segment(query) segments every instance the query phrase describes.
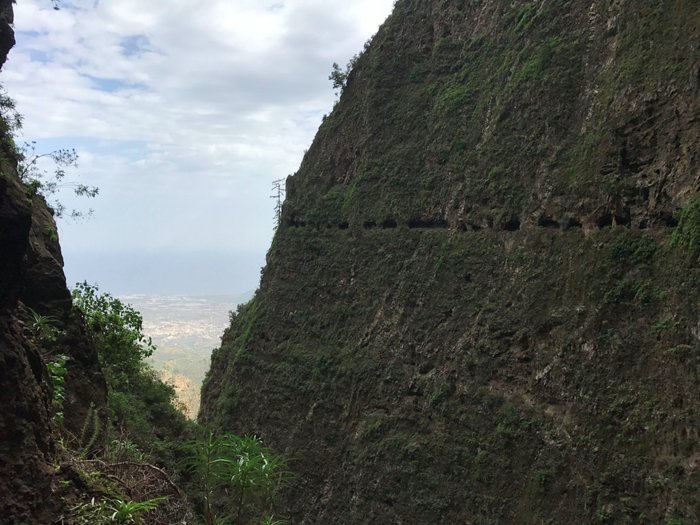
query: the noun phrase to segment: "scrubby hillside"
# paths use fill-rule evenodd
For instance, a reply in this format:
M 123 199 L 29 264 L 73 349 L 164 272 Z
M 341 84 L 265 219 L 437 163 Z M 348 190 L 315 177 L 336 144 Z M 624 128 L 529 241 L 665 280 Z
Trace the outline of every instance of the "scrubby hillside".
M 262 435 L 273 447 L 297 458 L 293 468 L 299 477 L 287 493 L 286 510 L 298 523 L 520 523 L 694 524 L 700 521 L 700 378 L 700 266 L 700 7 L 695 0 L 401 1 L 354 67 L 339 103 L 323 123 L 300 168 L 287 182 L 288 197 L 257 296 L 237 314 L 214 355 L 204 390 L 201 417 L 218 428 Z

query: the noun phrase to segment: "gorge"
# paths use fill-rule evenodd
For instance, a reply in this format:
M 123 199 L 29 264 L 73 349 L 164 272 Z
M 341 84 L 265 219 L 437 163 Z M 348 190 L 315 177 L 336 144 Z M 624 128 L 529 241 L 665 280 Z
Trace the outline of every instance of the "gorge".
M 231 317 L 204 381 L 199 423 L 211 431 L 257 436 L 288 461 L 294 477 L 279 494 L 274 513 L 298 524 L 638 524 L 689 525 L 700 522 L 700 35 L 700 7 L 696 0 L 398 0 L 392 13 L 353 64 L 334 110 L 325 118 L 297 173 L 286 179 L 287 195 L 257 293 Z M 105 416 L 107 391 L 94 347 L 67 291 L 53 218 L 40 198 L 28 199 L 6 139 L 0 164 L 0 398 L 0 524 L 57 524 L 79 497 L 100 493 L 60 468 L 60 437 L 52 423 L 52 391 L 46 365 L 54 355 L 68 355 L 73 363 L 66 385 L 66 427 L 78 435 L 92 410 Z M 48 350 L 27 334 L 28 309 L 59 320 L 62 337 Z M 12 2 L 0 0 L 0 42 L 6 55 L 12 44 Z

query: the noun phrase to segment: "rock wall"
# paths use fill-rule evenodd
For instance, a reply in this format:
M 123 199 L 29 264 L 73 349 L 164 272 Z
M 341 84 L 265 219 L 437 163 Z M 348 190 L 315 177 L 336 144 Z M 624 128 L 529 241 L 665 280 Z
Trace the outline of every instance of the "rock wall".
M 4 524 L 49 524 L 58 519 L 63 501 L 56 495 L 57 429 L 51 421 L 53 393 L 45 363 L 59 355 L 68 355 L 68 374 L 66 382 L 65 428 L 78 436 L 90 409 L 104 415 L 106 389 L 94 349 L 86 334 L 81 317 L 73 308 L 62 267 L 63 263 L 54 220 L 44 201 L 39 197 L 29 198 L 17 175 L 17 162 L 8 128 L 3 125 L 0 149 L 0 386 L 0 522 Z M 0 59 L 3 64 L 14 41 L 12 26 L 12 1 L 2 0 L 0 4 Z M 57 331 L 56 340 L 49 345 L 44 344 L 31 334 L 30 309 L 51 319 Z
M 297 174 L 287 180 L 287 199 L 256 297 L 234 317 L 214 357 L 203 389 L 202 420 L 216 428 L 260 435 L 274 448 L 291 456 L 297 477 L 282 497 L 282 509 L 297 523 L 639 524 L 694 523 L 700 520 L 699 368 L 700 350 L 698 259 L 682 240 L 700 231 L 692 221 L 676 226 L 700 190 L 700 6 L 694 1 L 571 0 L 527 1 L 402 0 L 359 59 L 337 106 L 323 123 Z

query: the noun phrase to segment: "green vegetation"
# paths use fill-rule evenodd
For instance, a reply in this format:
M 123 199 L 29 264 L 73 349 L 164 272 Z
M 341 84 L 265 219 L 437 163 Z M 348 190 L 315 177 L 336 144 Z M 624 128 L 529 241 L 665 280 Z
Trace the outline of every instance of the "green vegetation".
M 337 97 L 340 97 L 347 84 L 347 80 L 353 66 L 353 62 L 351 58 L 351 60 L 346 66 L 345 70 L 341 69 L 337 62 L 332 63 L 332 69 L 328 79 L 331 80 Z
M 151 340 L 143 332 L 143 321 L 141 315 L 130 306 L 107 293 L 100 293 L 97 287 L 82 282 L 73 289 L 74 304 L 83 313 L 88 330 L 97 348 L 99 360 L 108 385 L 108 413 L 110 441 L 114 440 L 131 442 L 144 452 L 173 467 L 183 435 L 190 435 L 193 431 L 192 425 L 175 406 L 175 392 L 172 386 L 161 382 L 155 370 L 146 363 L 146 359 L 151 356 L 155 348 Z
M 533 56 L 523 65 L 521 70 L 517 77 L 519 81 L 524 81 L 540 78 L 542 74 L 550 64 L 556 51 L 560 47 L 562 40 L 558 37 L 547 37 L 544 41 L 536 50 Z
M 204 385 L 203 421 L 222 432 L 261 432 L 283 450 L 294 450 L 303 483 L 287 485 L 285 505 L 312 522 L 457 523 L 697 523 L 699 506 L 697 457 L 698 325 L 700 203 L 691 200 L 668 247 L 671 229 L 656 227 L 675 197 L 695 184 L 687 152 L 698 151 L 695 112 L 698 0 L 669 0 L 667 7 L 627 1 L 623 6 L 567 2 L 438 2 L 401 2 L 369 52 L 343 69 L 335 63 L 330 79 L 343 98 L 323 124 L 295 180 L 296 191 L 284 208 L 300 227 L 278 227 L 258 296 L 233 316 Z M 165 469 L 190 492 L 206 523 L 257 523 L 286 476 L 286 468 L 258 439 L 206 433 L 171 417 L 173 397 L 143 363 L 153 350 L 136 311 L 85 286 L 75 299 L 84 312 L 109 384 L 109 458 L 114 464 L 99 467 L 110 476 L 127 479 L 126 465 L 135 462 Z M 128 515 L 154 494 L 106 494 L 104 510 L 115 516 L 117 497 Z M 81 455 L 90 456 L 99 417 L 88 415 L 81 435 Z M 409 228 L 408 224 L 443 220 L 446 228 Z M 389 218 L 396 228 L 376 227 Z
M 12 136 L 21 129 L 23 122 L 23 118 L 16 109 L 16 103 L 6 92 L 2 86 L 0 86 L 0 131 L 4 139 L 9 142 L 4 144 L 12 149 L 15 145 Z
M 63 408 L 65 397 L 65 380 L 67 373 L 67 366 L 66 366 L 69 357 L 62 355 L 47 363 L 47 368 L 53 391 L 52 403 L 53 409 L 53 418 L 57 423 L 61 423 L 64 417 Z
M 42 315 L 31 309 L 29 309 L 29 317 L 28 324 L 32 334 L 33 339 L 39 344 L 45 344 L 54 342 L 60 333 L 56 325 L 57 320 L 54 316 Z
M 221 523 L 241 524 L 250 522 L 271 505 L 276 491 L 285 483 L 289 476 L 285 461 L 265 447 L 260 439 L 254 436 L 242 437 L 230 434 L 215 436 L 210 433 L 206 439 L 190 441 L 187 446 L 190 455 L 186 463 L 196 477 L 203 504 L 202 517 L 205 525 L 215 525 Z M 268 523 L 273 518 L 267 517 Z
M 700 197 L 694 197 L 686 206 L 682 211 L 679 223 L 671 238 L 671 245 L 678 246 L 684 248 L 688 251 L 690 257 L 696 260 L 700 257 Z
M 100 501 L 93 498 L 90 502 L 80 504 L 71 509 L 74 515 L 77 525 L 103 525 L 118 524 L 127 525 L 131 524 L 136 525 L 143 525 L 147 522 L 142 519 L 142 515 L 148 513 L 157 509 L 159 505 L 168 498 L 163 497 L 158 497 L 140 502 L 130 501 L 118 498 L 110 498 Z
M 345 88 L 346 88 L 349 77 L 363 53 L 368 50 L 373 36 L 365 42 L 363 52 L 353 55 L 346 65 L 344 71 L 335 61 L 332 65 L 332 69 L 328 79 L 331 80 L 337 97 L 340 97 Z
M 52 420 L 57 423 L 62 423 L 64 418 L 63 408 L 66 395 L 65 385 L 66 377 L 68 373 L 67 364 L 70 359 L 68 356 L 60 354 L 49 358 L 46 364 L 48 374 L 52 390 Z M 26 323 L 33 343 L 42 348 L 48 348 L 53 346 L 63 333 L 57 326 L 57 319 L 53 316 L 40 314 L 32 309 L 28 309 L 28 316 Z
M 83 314 L 87 328 L 97 348 L 99 358 L 108 386 L 108 447 L 104 455 L 112 465 L 139 463 L 153 471 L 174 476 L 188 492 L 193 502 L 199 507 L 206 525 L 229 523 L 236 525 L 258 523 L 261 516 L 270 509 L 275 493 L 289 475 L 283 458 L 273 454 L 257 437 L 240 437 L 231 435 L 199 437 L 205 432 L 194 423 L 189 421 L 175 405 L 175 389 L 159 380 L 155 371 L 145 362 L 155 349 L 151 339 L 144 334 L 142 317 L 135 309 L 109 294 L 100 292 L 96 286 L 81 282 L 73 291 L 74 303 Z M 83 507 L 94 514 L 111 509 L 110 519 L 119 523 L 139 523 L 138 514 L 152 509 L 149 505 L 162 501 L 151 499 L 141 502 L 112 498 L 102 505 Z M 78 441 L 83 457 L 92 450 L 98 425 L 96 411 L 90 411 Z
M 73 219 L 83 218 L 93 213 L 92 208 L 85 212 L 75 209 L 68 210 L 58 197 L 62 190 L 69 188 L 79 197 L 94 198 L 99 194 L 99 188 L 72 181 L 66 179 L 67 169 L 77 167 L 78 155 L 75 149 L 60 148 L 49 152 L 37 152 L 37 141 L 24 142 L 20 147 L 16 138 L 22 127 L 23 118 L 16 108 L 15 101 L 0 88 L 0 135 L 3 141 L 3 156 L 16 162 L 17 174 L 25 186 L 27 198 L 31 201 L 38 196 L 42 196 L 55 217 L 59 218 L 67 216 Z
M 108 293 L 100 293 L 98 287 L 85 282 L 76 284 L 72 294 L 75 306 L 83 313 L 88 330 L 96 340 L 101 364 L 111 387 L 124 387 L 132 375 L 143 368 L 145 359 L 151 356 L 155 348 L 151 340 L 143 332 L 143 320 L 140 314 L 131 307 Z
M 143 523 L 139 516 L 141 513 L 145 513 L 153 510 L 157 508 L 159 504 L 167 499 L 166 497 L 160 497 L 141 502 L 126 501 L 118 498 L 110 501 L 107 505 L 107 509 L 112 512 L 110 517 L 111 521 L 122 524 L 128 524 L 133 523 L 137 525 Z
M 517 14 L 516 20 L 515 33 L 521 34 L 525 32 L 532 21 L 536 13 L 537 8 L 533 2 L 528 2 L 522 6 Z
M 608 252 L 608 259 L 612 264 L 625 265 L 647 264 L 651 262 L 654 256 L 660 248 L 659 244 L 654 238 L 647 236 L 621 235 L 611 245 Z
M 26 185 L 28 198 L 33 199 L 36 195 L 41 195 L 46 199 L 55 217 L 64 217 L 67 213 L 70 218 L 77 219 L 93 213 L 92 208 L 86 212 L 73 209 L 68 212 L 64 204 L 55 197 L 62 189 L 68 187 L 73 189 L 76 196 L 91 198 L 98 196 L 99 188 L 65 180 L 67 168 L 78 167 L 78 155 L 75 149 L 59 149 L 44 153 L 36 153 L 36 141 L 25 142 L 23 146 L 17 149 L 18 168 L 17 172 L 22 182 Z M 46 159 L 54 165 L 51 173 L 43 167 Z

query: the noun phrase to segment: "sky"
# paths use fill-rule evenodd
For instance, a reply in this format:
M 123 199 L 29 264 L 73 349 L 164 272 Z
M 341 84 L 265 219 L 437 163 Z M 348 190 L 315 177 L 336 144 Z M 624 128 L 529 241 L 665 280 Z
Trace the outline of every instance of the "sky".
M 212 294 L 238 293 L 256 289 L 274 229 L 274 200 L 270 198 L 272 182 L 295 172 L 325 113 L 330 113 L 335 97 L 328 77 L 333 62 L 346 64 L 391 12 L 393 0 L 167 0 L 87 0 L 61 1 L 61 10 L 55 11 L 50 0 L 22 0 L 15 5 L 16 44 L 0 76 L 0 80 L 25 120 L 19 141 L 36 141 L 36 153 L 46 153 L 61 148 L 75 148 L 79 156 L 78 167 L 67 170 L 66 181 L 100 187 L 98 198 L 75 200 L 67 186 L 58 196 L 69 208 L 95 209 L 90 220 L 60 219 L 58 225 L 69 284 L 86 280 L 113 294 Z

